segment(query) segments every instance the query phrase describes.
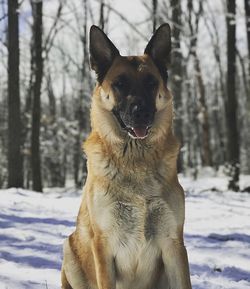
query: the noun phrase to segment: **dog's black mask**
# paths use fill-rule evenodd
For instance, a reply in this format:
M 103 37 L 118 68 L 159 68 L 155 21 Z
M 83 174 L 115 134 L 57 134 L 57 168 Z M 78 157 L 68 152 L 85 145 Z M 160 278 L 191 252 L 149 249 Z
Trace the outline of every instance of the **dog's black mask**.
M 122 129 L 126 130 L 132 138 L 139 138 L 144 139 L 148 134 L 149 130 L 153 123 L 156 109 L 155 104 L 156 95 L 158 88 L 158 81 L 153 75 L 149 74 L 137 76 L 137 80 L 125 74 L 121 74 L 113 81 L 112 86 L 113 92 L 117 101 L 117 105 L 113 108 L 113 113 L 117 119 Z

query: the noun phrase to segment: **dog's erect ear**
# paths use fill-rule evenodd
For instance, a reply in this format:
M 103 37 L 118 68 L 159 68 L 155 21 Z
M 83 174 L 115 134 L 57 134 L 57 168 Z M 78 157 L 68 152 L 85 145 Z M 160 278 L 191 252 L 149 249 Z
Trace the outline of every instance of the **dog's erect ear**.
M 167 77 L 167 66 L 170 61 L 171 43 L 171 30 L 169 24 L 165 23 L 160 26 L 156 31 L 152 37 L 147 45 L 145 50 L 144 53 L 150 56 L 160 71 L 160 72 L 164 78 Z
M 115 46 L 102 30 L 98 27 L 94 25 L 90 27 L 90 60 L 91 68 L 96 71 L 98 81 L 101 83 L 116 56 L 120 55 L 118 50 Z

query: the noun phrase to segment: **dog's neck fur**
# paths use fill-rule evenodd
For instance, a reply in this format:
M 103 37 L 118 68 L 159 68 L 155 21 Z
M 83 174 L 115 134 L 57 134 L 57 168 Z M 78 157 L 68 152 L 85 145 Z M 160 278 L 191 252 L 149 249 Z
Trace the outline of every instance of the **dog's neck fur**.
M 105 167 L 107 168 L 111 165 L 117 169 L 124 175 L 139 174 L 143 171 L 158 169 L 172 174 L 163 176 L 170 180 L 177 177 L 176 163 L 179 150 L 178 143 L 172 132 L 172 127 L 163 137 L 165 141 L 159 141 L 151 142 L 146 139 L 140 140 L 133 139 L 128 136 L 124 138 L 124 140 L 116 144 L 115 151 L 108 138 L 101 137 L 98 131 L 93 126 L 92 132 L 84 144 L 84 149 L 86 153 L 88 161 L 88 170 L 99 170 L 98 167 Z

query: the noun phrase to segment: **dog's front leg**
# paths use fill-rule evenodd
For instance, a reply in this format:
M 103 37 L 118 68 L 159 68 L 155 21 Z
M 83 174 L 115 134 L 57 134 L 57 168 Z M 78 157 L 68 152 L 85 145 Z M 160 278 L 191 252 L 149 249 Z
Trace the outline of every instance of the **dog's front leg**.
M 95 267 L 98 289 L 115 289 L 115 279 L 114 262 L 113 258 L 109 251 L 107 246 L 105 240 L 99 237 L 94 237 L 92 241 L 92 250 L 94 258 Z
M 186 249 L 182 241 L 176 239 L 172 239 L 168 238 L 168 239 L 162 242 L 162 256 L 166 274 L 168 279 L 169 284 L 168 288 L 175 289 L 192 289 L 190 278 L 188 259 Z

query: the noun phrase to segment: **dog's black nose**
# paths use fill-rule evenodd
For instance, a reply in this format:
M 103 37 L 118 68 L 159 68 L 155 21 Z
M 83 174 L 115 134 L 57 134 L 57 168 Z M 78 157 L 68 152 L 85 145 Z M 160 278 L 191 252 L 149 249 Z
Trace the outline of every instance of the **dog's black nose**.
M 152 121 L 152 119 L 153 113 L 151 112 L 143 106 L 139 104 L 133 103 L 131 106 L 131 113 L 133 120 L 137 123 L 147 123 Z

